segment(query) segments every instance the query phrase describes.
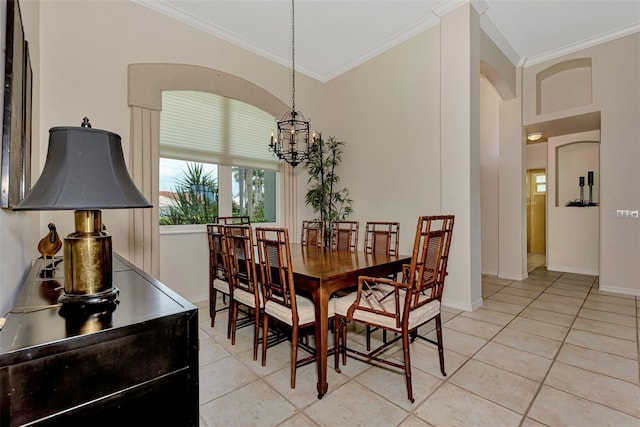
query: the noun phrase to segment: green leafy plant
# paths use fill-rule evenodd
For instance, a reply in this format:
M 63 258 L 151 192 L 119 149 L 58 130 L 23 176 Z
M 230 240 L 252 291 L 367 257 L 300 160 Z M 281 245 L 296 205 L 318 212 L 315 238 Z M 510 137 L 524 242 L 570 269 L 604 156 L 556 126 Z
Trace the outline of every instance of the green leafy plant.
M 308 183 L 308 190 L 305 197 L 305 203 L 313 208 L 319 215 L 319 219 L 324 221 L 326 225 L 325 245 L 329 244 L 329 236 L 330 224 L 336 220 L 344 220 L 353 212 L 352 205 L 353 200 L 349 196 L 349 191 L 346 187 L 339 189 L 340 178 L 336 173 L 336 169 L 341 161 L 342 150 L 346 142 L 335 140 L 335 137 L 329 137 L 327 141 L 323 140 L 320 134 L 306 164 L 305 168 L 309 174 Z
M 218 212 L 218 189 L 217 180 L 211 176 L 211 173 L 205 173 L 202 164 L 196 163 L 187 163 L 187 170 L 183 172 L 183 176 L 177 181 L 173 198 L 172 203 L 161 212 L 159 221 L 161 225 L 204 224 L 214 222 Z

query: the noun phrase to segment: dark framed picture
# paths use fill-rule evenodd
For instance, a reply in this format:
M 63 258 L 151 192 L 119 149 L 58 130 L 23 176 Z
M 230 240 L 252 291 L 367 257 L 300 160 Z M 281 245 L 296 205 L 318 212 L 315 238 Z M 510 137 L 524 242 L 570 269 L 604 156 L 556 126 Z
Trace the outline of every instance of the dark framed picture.
M 31 117 L 32 71 L 26 43 L 18 0 L 7 0 L 7 8 L 5 62 L 3 119 L 2 140 L 0 156 L 1 189 L 0 196 L 0 208 L 10 208 L 18 204 L 30 189 Z

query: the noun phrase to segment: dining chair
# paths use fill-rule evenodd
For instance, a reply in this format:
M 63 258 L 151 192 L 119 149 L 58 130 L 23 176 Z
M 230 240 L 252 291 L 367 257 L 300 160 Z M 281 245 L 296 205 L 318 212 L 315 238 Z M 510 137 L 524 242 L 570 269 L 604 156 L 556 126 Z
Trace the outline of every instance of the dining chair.
M 254 337 L 253 360 L 257 360 L 260 318 L 260 314 L 263 303 L 260 286 L 256 272 L 255 254 L 252 230 L 249 225 L 228 225 L 223 228 L 228 253 L 229 281 L 231 296 L 230 303 L 231 343 L 235 346 L 235 338 L 238 325 L 238 305 L 245 305 L 253 314 L 253 319 Z
M 219 224 L 207 224 L 207 230 L 209 250 L 209 307 L 211 323 L 211 327 L 215 327 L 215 321 L 216 313 L 225 310 L 229 310 L 229 319 L 227 327 L 227 338 L 230 338 L 231 330 L 231 311 L 229 305 L 226 301 L 227 296 L 231 301 L 231 295 L 228 276 L 228 260 L 226 242 L 224 235 L 224 226 Z M 222 293 L 224 306 L 221 308 L 217 308 L 217 296 L 218 292 Z
M 336 250 L 355 252 L 357 251 L 358 243 L 359 225 L 359 221 L 351 221 L 341 220 L 331 222 L 330 227 L 330 245 L 331 249 Z
M 305 345 L 300 334 L 302 330 L 315 325 L 315 310 L 313 301 L 296 293 L 292 266 L 288 232 L 287 228 L 256 228 L 260 269 L 264 300 L 263 323 L 263 337 L 265 337 L 270 318 L 291 328 L 291 378 L 290 387 L 295 388 L 297 367 L 316 361 L 315 350 Z M 266 366 L 267 348 L 267 340 L 263 338 L 262 343 L 262 366 Z M 311 353 L 311 355 L 300 360 L 297 359 L 298 346 Z M 329 318 L 333 317 L 332 305 L 330 307 Z
M 303 220 L 302 226 L 301 241 L 301 245 L 306 246 L 313 246 L 322 247 L 324 246 L 325 228 L 325 222 L 321 220 Z
M 227 225 L 249 225 L 251 224 L 250 217 L 248 216 L 228 216 L 224 217 L 217 217 L 217 223 Z
M 419 337 L 436 345 L 438 349 L 441 374 L 446 377 L 442 336 L 441 301 L 454 221 L 454 215 L 441 216 L 420 216 L 418 221 L 410 265 L 403 266 L 402 282 L 387 278 L 359 276 L 357 292 L 334 300 L 335 313 L 334 322 L 335 337 L 334 358 L 336 371 L 340 372 L 339 363 L 341 354 L 345 365 L 348 352 L 367 360 L 381 363 L 404 370 L 408 399 L 414 403 L 411 379 L 410 343 Z M 371 351 L 363 352 L 347 347 L 346 325 L 349 320 L 396 332 L 397 336 Z M 404 361 L 400 363 L 390 359 L 378 355 L 398 340 L 402 340 Z M 436 333 L 436 340 L 418 335 L 418 328 L 435 319 Z
M 400 222 L 368 221 L 365 225 L 365 234 L 364 249 L 365 253 L 376 254 L 397 255 L 399 250 L 399 236 Z M 367 324 L 366 331 L 366 346 L 368 352 L 371 348 L 371 335 L 376 329 Z M 387 331 L 383 329 L 383 342 L 387 341 Z M 389 277 L 395 279 L 396 275 Z

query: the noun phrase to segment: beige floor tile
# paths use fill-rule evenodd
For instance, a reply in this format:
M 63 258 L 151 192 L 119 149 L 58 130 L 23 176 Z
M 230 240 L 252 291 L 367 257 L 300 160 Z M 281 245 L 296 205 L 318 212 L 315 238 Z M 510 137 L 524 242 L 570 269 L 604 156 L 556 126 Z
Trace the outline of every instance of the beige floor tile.
M 547 427 L 546 425 L 538 422 L 530 418 L 526 418 L 521 425 L 521 427 Z
M 441 380 L 418 369 L 411 369 L 413 394 L 416 403 L 411 403 L 408 398 L 404 370 L 402 370 L 384 365 L 367 370 L 355 378 L 355 381 L 370 390 L 382 396 L 388 400 L 408 411 L 412 410 L 415 406 L 423 401 L 437 389 L 442 384 Z
M 544 278 L 534 277 L 536 276 L 531 276 L 521 281 L 516 281 L 509 286 L 523 289 L 543 291 L 551 285 L 552 281 Z
M 584 301 L 584 297 L 576 298 L 575 297 L 559 295 L 550 293 L 546 291 L 540 295 L 537 300 L 540 301 L 549 301 L 557 303 L 565 304 L 571 306 L 581 306 Z
M 528 298 L 533 299 L 540 295 L 542 291 L 540 290 L 533 290 L 523 289 L 509 286 L 505 287 L 501 290 L 501 293 L 519 296 Z
M 510 322 L 516 316 L 514 315 L 488 309 L 484 307 L 483 307 L 471 312 L 464 312 L 460 315 L 462 316 L 486 322 L 496 325 L 500 326 L 504 326 Z
M 635 302 L 633 299 L 622 297 L 601 294 L 591 293 L 586 300 L 590 301 L 594 301 L 611 304 L 618 305 L 630 306 L 635 308 Z
M 570 327 L 576 317 L 573 315 L 569 315 L 531 307 L 527 307 L 519 316 L 525 318 L 532 319 L 557 325 L 566 327 Z
M 267 351 L 267 356 L 266 365 L 263 367 L 261 363 L 261 353 L 262 347 L 260 343 L 258 354 L 258 359 L 254 361 L 253 358 L 253 350 L 252 348 L 236 354 L 235 357 L 246 365 L 250 369 L 258 375 L 263 376 L 267 375 L 286 366 L 289 366 L 291 355 L 291 345 L 289 341 L 286 341 L 271 347 Z M 305 357 L 309 354 L 302 350 L 298 350 L 298 358 Z
M 601 351 L 635 360 L 638 360 L 638 351 L 636 342 L 621 339 L 592 333 L 585 331 L 575 330 L 571 330 L 567 336 L 566 342 L 575 345 Z
M 574 289 L 568 289 L 558 286 L 552 285 L 546 289 L 544 293 L 546 294 L 550 294 L 569 297 L 578 298 L 582 300 L 589 294 L 589 289 L 582 289 L 578 290 Z
M 317 424 L 310 420 L 307 416 L 302 413 L 298 413 L 277 426 L 280 427 L 317 427 Z
M 553 360 L 494 342 L 490 342 L 472 357 L 474 359 L 515 374 L 519 375 L 537 382 L 542 382 Z
M 513 329 L 520 330 L 520 331 L 553 339 L 560 341 L 564 339 L 569 329 L 568 327 L 553 324 L 523 317 L 517 317 L 506 327 Z
M 595 350 L 593 350 L 566 343 L 562 346 L 556 360 L 567 364 L 605 375 L 638 385 L 639 383 L 638 361 Z
M 310 364 L 298 368 L 296 374 L 296 382 L 294 390 L 290 386 L 290 381 L 291 377 L 289 364 L 277 371 L 263 377 L 264 381 L 267 383 L 281 395 L 298 408 L 303 408 L 317 401 L 317 372 L 315 364 Z M 328 395 L 336 390 L 343 384 L 349 381 L 349 377 L 337 373 L 333 368 L 332 362 L 327 371 L 327 382 L 329 386 L 327 393 Z
M 436 426 L 504 427 L 519 426 L 522 416 L 506 408 L 449 383 L 445 383 L 415 411 L 416 415 L 430 424 Z
M 508 328 L 504 328 L 492 341 L 541 356 L 549 359 L 553 359 L 557 353 L 562 343 L 559 341 Z
M 603 311 L 624 315 L 631 316 L 635 316 L 636 312 L 635 307 L 629 306 L 625 306 L 617 304 L 612 304 L 603 302 L 595 301 L 587 299 L 584 304 L 584 308 L 586 308 Z
M 463 366 L 450 378 L 448 382 L 521 414 L 524 414 L 535 395 L 539 386 L 539 383 L 492 366 L 472 359 Z
M 603 335 L 634 341 L 636 340 L 636 328 L 628 327 L 584 318 L 578 317 L 574 323 L 573 328 Z
M 199 352 L 198 359 L 199 357 L 199 365 L 203 366 L 214 361 L 221 359 L 230 355 L 230 353 L 223 348 L 216 340 L 209 337 L 200 335 Z
M 557 361 L 552 367 L 545 381 L 545 385 L 564 391 L 636 417 L 640 417 L 640 389 L 637 385 L 562 363 Z
M 534 298 L 528 297 L 524 297 L 505 293 L 499 292 L 487 299 L 523 306 L 526 306 L 532 302 Z
M 504 288 L 502 286 L 486 284 L 483 284 L 482 287 L 482 298 L 486 298 L 494 294 Z
M 630 327 L 636 327 L 636 317 L 629 315 L 625 315 L 619 314 L 603 311 L 586 308 L 582 308 L 579 313 L 577 317 L 590 319 Z
M 623 413 L 574 395 L 544 385 L 536 398 L 528 414 L 530 418 L 549 426 L 560 427 L 594 426 L 603 427 L 640 427 L 640 420 Z
M 370 390 L 353 381 L 351 381 L 310 406 L 305 411 L 310 419 L 321 426 L 339 427 L 344 426 L 358 426 L 369 427 L 374 425 L 383 426 L 396 426 L 407 417 L 408 413 Z
M 295 413 L 295 408 L 281 396 L 259 379 L 255 384 L 247 385 L 202 406 L 200 415 L 207 426 L 241 426 L 276 425 L 290 417 Z
M 489 309 L 510 314 L 516 315 L 522 311 L 525 307 L 521 305 L 512 304 L 499 301 L 492 299 L 485 299 L 483 302 L 483 307 Z
M 551 301 L 545 301 L 537 299 L 531 303 L 529 307 L 550 311 L 571 315 L 576 315 L 580 309 L 580 305 L 568 305 L 561 302 Z
M 415 416 L 411 415 L 409 417 L 402 422 L 399 426 L 400 427 L 430 427 L 431 425 Z
M 502 328 L 502 326 L 500 326 L 463 316 L 459 316 L 447 323 L 445 327 L 464 333 L 479 337 L 488 340 L 497 334 Z
M 462 355 L 471 356 L 481 348 L 487 341 L 487 340 L 451 329 L 445 326 L 443 329 L 443 342 L 444 348 Z M 435 331 L 429 334 L 430 338 L 435 340 Z
M 482 278 L 482 283 L 492 284 L 496 285 L 505 286 L 509 285 L 512 281 L 511 279 L 497 278 L 499 277 L 487 275 L 483 275 Z
M 532 278 L 543 279 L 551 282 L 561 276 L 562 274 L 561 272 L 557 272 L 548 270 L 545 268 L 539 268 L 529 273 L 529 278 Z
M 420 341 L 417 341 L 410 345 L 410 352 L 412 368 L 418 369 L 442 380 L 450 378 L 470 357 L 456 353 L 445 348 L 444 354 L 445 372 L 447 376 L 443 376 L 440 370 L 440 365 L 438 351 L 436 347 L 432 344 Z M 395 353 L 393 358 L 399 361 L 403 358 L 402 352 Z
M 558 284 L 562 283 L 574 286 L 576 287 L 589 288 L 594 285 L 594 281 L 592 280 L 574 279 L 569 278 L 565 278 L 564 275 L 563 275 L 554 282 Z
M 200 368 L 199 377 L 199 398 L 200 404 L 206 403 L 239 387 L 257 380 L 258 376 L 235 358 L 231 356 L 211 363 Z

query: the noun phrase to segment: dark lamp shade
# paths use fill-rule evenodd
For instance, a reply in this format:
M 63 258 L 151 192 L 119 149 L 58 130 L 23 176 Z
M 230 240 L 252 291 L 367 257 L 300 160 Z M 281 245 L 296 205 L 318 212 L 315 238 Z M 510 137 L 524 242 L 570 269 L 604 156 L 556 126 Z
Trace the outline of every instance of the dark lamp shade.
M 86 127 L 55 127 L 50 129 L 49 146 L 45 165 L 40 177 L 26 197 L 13 210 L 85 210 L 135 208 L 147 208 L 152 206 L 135 186 L 127 170 L 123 155 L 120 136 L 112 132 Z

